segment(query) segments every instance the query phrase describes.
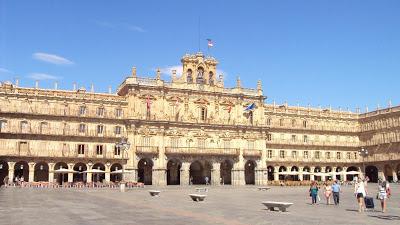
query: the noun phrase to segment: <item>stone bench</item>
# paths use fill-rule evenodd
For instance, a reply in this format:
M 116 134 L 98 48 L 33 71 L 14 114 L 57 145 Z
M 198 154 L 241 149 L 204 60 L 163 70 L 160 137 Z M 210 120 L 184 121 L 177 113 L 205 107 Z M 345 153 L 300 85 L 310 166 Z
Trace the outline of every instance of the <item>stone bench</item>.
M 271 189 L 270 187 L 258 187 L 258 190 L 261 191 L 265 191 Z
M 274 208 L 278 208 L 280 211 L 285 212 L 286 212 L 286 209 L 290 207 L 290 206 L 294 204 L 292 203 L 285 202 L 281 202 L 265 201 L 267 202 L 262 202 L 262 204 L 266 206 L 269 210 L 274 211 Z
M 160 191 L 154 190 L 149 190 L 150 195 L 152 196 L 159 197 Z
M 189 195 L 193 201 L 199 202 L 200 201 L 204 201 L 204 200 L 207 195 L 195 194 L 189 194 Z
M 202 188 L 196 188 L 196 191 L 199 192 L 208 192 L 208 188 L 204 187 L 200 187 Z

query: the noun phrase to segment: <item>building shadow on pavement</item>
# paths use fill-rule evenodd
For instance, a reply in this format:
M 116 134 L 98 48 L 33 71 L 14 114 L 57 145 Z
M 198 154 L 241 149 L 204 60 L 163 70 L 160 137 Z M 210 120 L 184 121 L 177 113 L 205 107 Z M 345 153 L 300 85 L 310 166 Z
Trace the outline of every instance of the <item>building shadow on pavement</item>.
M 369 217 L 370 217 L 386 220 L 392 220 L 390 221 L 395 220 L 400 220 L 400 216 L 386 215 L 369 215 Z

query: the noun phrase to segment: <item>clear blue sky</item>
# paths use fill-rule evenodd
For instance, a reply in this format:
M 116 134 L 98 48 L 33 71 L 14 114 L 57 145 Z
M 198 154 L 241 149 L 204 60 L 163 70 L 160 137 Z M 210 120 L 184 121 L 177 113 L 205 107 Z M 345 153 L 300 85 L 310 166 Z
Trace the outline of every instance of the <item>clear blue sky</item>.
M 400 63 L 400 1 L 378 1 L 356 0 L 330 1 L 326 0 L 306 1 L 237 1 L 233 2 L 224 1 L 114 1 L 64 1 L 57 0 L 41 1 L 0 0 L 0 80 L 12 80 L 18 76 L 22 86 L 34 86 L 34 79 L 41 79 L 40 87 L 52 87 L 55 78 L 59 81 L 60 88 L 71 89 L 73 81 L 88 88 L 93 81 L 96 91 L 106 92 L 109 84 L 115 89 L 130 72 L 132 65 L 137 66 L 139 74 L 154 76 L 156 67 L 166 68 L 178 65 L 183 54 L 196 52 L 198 48 L 198 18 L 201 18 L 201 47 L 204 52 L 207 45 L 206 38 L 213 38 L 215 46 L 210 53 L 220 61 L 219 69 L 226 73 L 226 86 L 234 86 L 237 74 L 241 77 L 244 86 L 255 87 L 258 79 L 262 79 L 264 92 L 268 97 L 267 103 L 275 99 L 278 104 L 287 101 L 291 105 L 307 105 L 329 107 L 355 108 L 369 106 L 370 110 L 376 108 L 378 103 L 385 107 L 390 98 L 394 105 L 399 105 Z

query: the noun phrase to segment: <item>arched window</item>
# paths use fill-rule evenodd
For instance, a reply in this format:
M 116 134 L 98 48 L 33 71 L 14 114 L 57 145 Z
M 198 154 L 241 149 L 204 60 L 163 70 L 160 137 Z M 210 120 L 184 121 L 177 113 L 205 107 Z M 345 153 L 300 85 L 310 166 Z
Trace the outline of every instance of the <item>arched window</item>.
M 210 71 L 209 74 L 209 83 L 212 87 L 214 84 L 214 76 L 213 72 Z
M 200 66 L 197 70 L 197 72 L 196 83 L 200 84 L 204 84 L 204 69 L 201 67 Z
M 187 83 L 193 83 L 192 71 L 193 70 L 189 69 L 187 71 Z

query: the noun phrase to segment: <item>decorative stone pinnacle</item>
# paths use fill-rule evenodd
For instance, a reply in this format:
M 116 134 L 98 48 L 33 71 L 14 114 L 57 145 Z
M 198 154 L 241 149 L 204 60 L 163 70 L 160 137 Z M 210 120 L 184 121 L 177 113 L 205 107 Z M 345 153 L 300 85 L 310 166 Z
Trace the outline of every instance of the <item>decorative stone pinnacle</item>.
M 241 81 L 239 76 L 238 75 L 236 84 L 237 88 L 241 88 Z
M 160 80 L 161 78 L 161 72 L 160 68 L 157 68 L 156 77 L 157 80 Z
M 132 67 L 132 72 L 131 73 L 132 77 L 136 77 L 136 67 Z
M 177 72 L 174 68 L 172 71 L 172 79 L 175 80 L 176 78 L 176 72 Z
M 258 80 L 257 83 L 257 90 L 260 90 L 258 91 L 262 90 L 262 84 L 261 80 Z

